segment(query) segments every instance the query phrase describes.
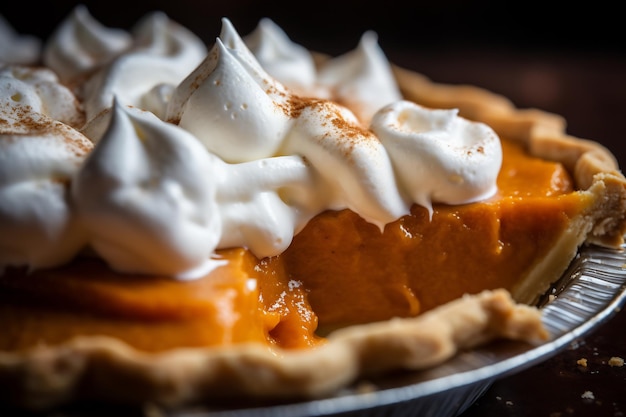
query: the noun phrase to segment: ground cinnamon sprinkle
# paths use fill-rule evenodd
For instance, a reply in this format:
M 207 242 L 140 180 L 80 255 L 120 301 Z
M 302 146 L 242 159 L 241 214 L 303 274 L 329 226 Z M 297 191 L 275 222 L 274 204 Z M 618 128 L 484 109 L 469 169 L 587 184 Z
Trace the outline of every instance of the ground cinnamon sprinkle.
M 332 123 L 337 129 L 341 130 L 344 135 L 349 138 L 354 139 L 365 137 L 373 137 L 374 135 L 369 131 L 359 126 L 352 123 L 347 122 L 344 118 L 337 114 L 335 118 L 332 119 Z
M 292 118 L 296 118 L 300 116 L 304 109 L 308 107 L 312 107 L 323 100 L 319 99 L 305 97 L 301 97 L 296 95 L 290 95 L 287 101 L 287 105 L 283 107 L 285 114 Z
M 39 136 L 43 138 L 53 136 L 62 137 L 65 145 L 77 156 L 82 156 L 90 152 L 92 148 L 88 139 L 82 141 L 77 139 L 78 132 L 68 125 L 40 113 L 34 112 L 31 106 L 18 106 L 11 107 L 0 118 L 0 133 L 7 135 L 3 139 L 8 140 L 13 136 L 17 136 L 27 134 L 32 137 Z

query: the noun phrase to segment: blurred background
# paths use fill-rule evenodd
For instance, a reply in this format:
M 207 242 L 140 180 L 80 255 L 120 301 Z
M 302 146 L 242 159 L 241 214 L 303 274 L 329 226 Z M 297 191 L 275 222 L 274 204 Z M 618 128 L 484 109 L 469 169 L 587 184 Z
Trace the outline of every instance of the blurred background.
M 218 34 L 221 17 L 229 17 L 242 34 L 253 29 L 260 17 L 271 17 L 298 41 L 313 47 L 331 45 L 335 53 L 353 45 L 364 30 L 372 29 L 380 33 L 382 44 L 423 48 L 436 48 L 466 44 L 487 44 L 491 45 L 606 50 L 624 46 L 623 23 L 616 4 L 597 2 L 578 5 L 559 5 L 546 1 L 528 0 L 524 2 L 489 1 L 412 1 L 384 0 L 378 3 L 353 0 L 317 0 L 308 3 L 296 0 L 267 1 L 237 0 L 212 1 L 186 0 L 82 1 L 57 0 L 35 4 L 22 1 L 3 2 L 0 11 L 14 23 L 17 29 L 45 36 L 79 3 L 86 4 L 93 15 L 107 26 L 129 27 L 149 10 L 162 10 L 209 42 Z
M 292 40 L 314 50 L 336 55 L 354 48 L 365 30 L 376 30 L 382 48 L 393 62 L 420 72 L 438 82 L 474 84 L 507 96 L 519 107 L 536 107 L 563 115 L 567 119 L 569 134 L 597 140 L 609 146 L 617 155 L 622 166 L 626 166 L 626 157 L 621 122 L 626 117 L 626 36 L 623 32 L 624 25 L 616 4 L 597 2 L 575 5 L 571 3 L 552 4 L 548 1 L 509 2 L 505 1 L 412 1 L 384 0 L 376 3 L 351 0 L 279 1 L 227 0 L 218 2 L 186 0 L 82 1 L 57 0 L 35 4 L 25 1 L 2 2 L 0 12 L 20 33 L 36 35 L 44 40 L 78 3 L 85 4 L 93 16 L 106 26 L 129 29 L 150 10 L 161 10 L 191 30 L 210 46 L 219 33 L 222 17 L 228 17 L 242 36 L 252 31 L 261 17 L 270 17 L 285 30 Z

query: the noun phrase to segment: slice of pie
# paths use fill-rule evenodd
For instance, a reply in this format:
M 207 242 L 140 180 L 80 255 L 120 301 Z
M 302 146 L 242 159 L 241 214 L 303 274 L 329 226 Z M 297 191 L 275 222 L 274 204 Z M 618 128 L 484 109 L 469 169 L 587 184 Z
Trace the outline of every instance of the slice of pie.
M 67 59 L 47 60 L 79 99 L 52 116 L 44 100 L 73 94 L 46 69 L 3 67 L 0 83 L 8 109 L 0 113 L 0 175 L 0 215 L 0 229 L 13 239 L 0 238 L 0 324 L 0 374 L 2 403 L 21 408 L 46 409 L 82 399 L 131 404 L 149 402 L 169 407 L 249 399 L 290 400 L 328 396 L 366 377 L 397 370 L 417 370 L 441 364 L 459 352 L 502 337 L 536 344 L 549 339 L 534 303 L 565 270 L 582 244 L 620 248 L 626 228 L 626 182 L 611 152 L 595 142 L 567 136 L 562 118 L 536 110 L 518 110 L 507 99 L 475 87 L 442 85 L 404 68 L 390 67 L 397 85 L 380 76 L 386 70 L 368 33 L 360 49 L 337 60 L 318 57 L 316 86 L 285 78 L 284 86 L 266 76 L 262 32 L 247 39 L 252 56 L 226 20 L 224 31 L 203 62 L 177 49 L 175 59 L 195 61 L 183 78 L 163 69 L 164 56 L 122 54 L 133 40 L 115 34 L 119 57 L 79 75 Z M 152 52 L 168 49 L 156 47 L 185 37 L 158 14 L 140 24 L 136 35 Z M 453 142 L 454 158 L 430 146 L 418 147 L 422 166 L 408 142 L 424 125 L 433 145 L 441 146 L 441 134 L 477 136 L 479 142 Z M 485 173 L 497 162 L 493 185 L 467 166 L 488 157 Z M 379 82 L 363 80 L 347 62 L 369 63 Z M 393 153 L 393 172 L 410 173 L 401 180 L 386 175 L 385 152 Z M 27 203 L 45 189 L 46 216 Z M 81 7 L 75 12 L 73 24 L 96 25 Z M 150 82 L 138 76 L 140 68 L 156 68 Z M 406 198 L 422 179 L 429 191 Z M 139 80 L 153 86 L 141 92 L 129 88 Z M 272 112 L 246 113 L 260 102 Z M 281 35 L 265 20 L 265 36 Z M 280 36 L 273 48 L 293 48 Z M 232 87 L 240 96 L 213 92 Z M 371 95 L 363 85 L 386 92 Z M 21 95 L 4 93 L 17 85 Z M 477 186 L 470 198 L 463 194 L 471 186 Z M 26 105 L 13 104 L 17 97 L 25 97 Z M 224 110 L 229 118 L 211 117 Z M 59 33 L 68 37 L 68 22 Z M 432 173 L 443 168 L 443 180 Z M 229 140 L 215 140 L 216 131 Z M 47 229 L 39 224 L 64 226 Z

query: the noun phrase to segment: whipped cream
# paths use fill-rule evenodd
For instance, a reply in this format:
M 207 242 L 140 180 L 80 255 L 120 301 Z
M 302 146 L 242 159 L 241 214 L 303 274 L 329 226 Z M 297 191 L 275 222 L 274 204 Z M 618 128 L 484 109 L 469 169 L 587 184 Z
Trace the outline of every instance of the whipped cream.
M 284 110 L 288 93 L 283 86 L 269 77 L 260 67 L 248 64 L 251 57 L 242 42 L 237 43 L 236 49 L 229 48 L 218 38 L 208 58 L 178 86 L 168 108 L 167 119 L 195 135 L 212 152 L 229 162 L 243 162 L 274 155 L 278 148 L 291 122 L 289 115 Z
M 351 109 L 366 127 L 369 123 L 375 112 L 385 105 L 401 99 L 402 97 L 392 72 L 391 66 L 379 46 L 377 33 L 369 30 L 362 35 L 358 47 L 352 51 L 327 61 L 321 68 L 318 75 L 318 83 L 333 92 L 331 97 Z
M 282 155 L 297 155 L 304 156 L 318 176 L 323 179 L 315 198 L 325 200 L 317 205 L 335 209 L 349 208 L 380 227 L 408 212 L 409 206 L 397 192 L 392 165 L 380 141 L 360 125 L 355 115 L 348 109 L 329 100 L 304 99 L 294 94 L 264 71 L 256 62 L 250 65 L 252 54 L 227 22 L 226 26 L 230 48 L 218 39 L 207 59 L 179 86 L 175 96 L 179 99 L 171 102 L 168 111 L 172 122 L 179 117 L 178 124 L 203 141 L 207 148 L 225 161 L 235 163 Z M 179 97 L 187 97 L 185 102 Z
M 12 25 L 0 14 L 0 63 L 20 65 L 31 65 L 39 62 L 42 46 L 41 40 L 34 36 L 28 35 L 23 35 L 15 31 Z
M 0 273 L 5 267 L 26 265 L 32 269 L 61 265 L 69 261 L 85 243 L 86 239 L 69 195 L 69 187 L 75 174 L 80 168 L 85 157 L 93 147 L 92 142 L 71 126 L 82 123 L 82 114 L 72 93 L 57 82 L 56 76 L 51 70 L 12 66 L 0 68 Z
M 84 116 L 81 105 L 70 89 L 61 84 L 56 74 L 50 69 L 12 65 L 4 67 L 0 62 L 0 113 L 3 119 L 10 121 L 11 127 L 1 127 L 16 133 L 15 129 L 27 133 L 30 126 L 20 122 L 24 113 L 40 113 L 48 116 L 52 119 L 74 127 L 80 127 L 84 122 Z
M 0 115 L 13 128 L 1 131 L 0 160 L 11 159 L 11 165 L 0 164 L 0 194 L 9 196 L 0 207 L 1 268 L 14 264 L 35 268 L 59 265 L 89 247 L 118 272 L 169 275 L 183 280 L 201 277 L 219 261 L 214 252 L 223 248 L 246 247 L 259 258 L 281 254 L 312 217 L 325 210 L 349 209 L 380 228 L 408 213 L 413 203 L 425 206 L 432 215 L 433 203 L 464 204 L 493 196 L 502 159 L 499 139 L 489 126 L 460 118 L 456 110 L 433 110 L 402 100 L 391 69 L 372 32 L 365 32 L 355 50 L 314 65 L 312 53 L 292 42 L 280 28 L 266 18 L 244 39 L 224 17 L 221 32 L 210 50 L 189 32 L 160 13 L 149 14 L 129 34 L 102 27 L 80 6 L 47 43 L 47 64 L 73 83 L 82 78 L 77 99 L 47 69 L 20 76 L 18 67 L 5 67 L 0 82 Z M 41 177 L 51 182 L 43 197 L 59 207 L 55 218 L 21 216 L 36 198 L 15 192 L 16 184 L 36 184 Z M 105 51 L 100 58 L 90 57 L 90 42 Z M 48 142 L 39 157 L 33 144 L 42 137 Z M 31 120 L 45 120 L 47 124 L 26 125 L 23 113 Z M 35 168 L 31 160 L 42 157 L 46 162 Z M 47 256 L 57 246 L 62 253 Z M 24 238 L 14 238 L 25 230 Z
M 298 95 L 326 98 L 335 101 L 349 108 L 357 117 L 364 126 L 368 126 L 374 113 L 383 106 L 402 98 L 390 65 L 378 43 L 378 35 L 372 31 L 367 31 L 362 35 L 357 48 L 342 55 L 330 58 L 318 54 L 319 68 L 315 64 L 313 54 L 305 48 L 291 41 L 285 32 L 270 19 L 266 18 L 261 20 L 253 32 L 244 38 L 246 44 L 267 73 Z
M 280 254 L 289 246 L 295 234 L 301 230 L 311 218 L 324 209 L 324 192 L 314 171 L 304 157 L 297 155 L 287 155 L 234 164 L 223 163 L 221 159 L 216 159 L 217 198 L 223 229 L 218 248 L 246 247 L 259 258 Z
M 390 156 L 399 178 L 399 185 L 412 201 L 427 208 L 432 216 L 432 202 L 444 203 L 452 205 L 470 203 L 490 197 L 497 191 L 496 181 L 502 162 L 502 148 L 498 137 L 494 131 L 485 124 L 472 122 L 458 116 L 458 109 L 442 110 L 432 110 L 408 101 L 402 100 L 388 105 L 377 112 L 372 119 L 371 129 L 378 137 Z
M 85 84 L 82 93 L 87 120 L 91 119 L 104 110 L 111 107 L 114 96 L 122 103 L 147 109 L 162 117 L 172 91 L 204 58 L 207 52 L 206 47 L 201 40 L 185 28 L 170 19 L 163 12 L 153 12 L 144 17 L 134 28 L 130 47 L 96 72 Z
M 195 137 L 174 125 L 164 123 L 150 112 L 114 104 L 107 130 L 72 181 L 72 193 L 78 212 L 88 232 L 90 245 L 114 269 L 122 272 L 153 273 L 183 277 L 203 275 L 209 267 L 211 257 L 221 233 L 221 221 L 217 210 L 212 158 Z
M 60 79 L 67 83 L 87 74 L 104 65 L 130 46 L 132 41 L 131 37 L 125 30 L 106 27 L 92 17 L 85 5 L 77 5 L 71 13 L 56 29 L 46 42 L 43 53 L 43 63 L 58 75 Z
M 368 130 L 362 128 L 357 119 L 348 109 L 330 101 L 322 100 L 314 100 L 294 105 L 297 110 L 294 115 L 296 122 L 286 139 L 282 152 L 289 154 L 299 154 L 305 156 L 323 180 L 323 194 L 327 200 L 326 208 L 337 210 L 348 208 L 355 212 L 369 222 L 375 224 L 382 230 L 386 224 L 409 212 L 410 202 L 402 197 L 397 186 L 393 166 L 385 149 L 380 140 Z
M 321 90 L 315 90 L 317 79 L 317 71 L 313 57 L 309 50 L 302 46 L 291 41 L 288 35 L 272 20 L 268 18 L 262 18 L 252 32 L 243 38 L 245 43 L 261 66 L 266 72 L 296 94 L 305 95 L 313 95 L 319 97 L 327 97 L 328 93 Z

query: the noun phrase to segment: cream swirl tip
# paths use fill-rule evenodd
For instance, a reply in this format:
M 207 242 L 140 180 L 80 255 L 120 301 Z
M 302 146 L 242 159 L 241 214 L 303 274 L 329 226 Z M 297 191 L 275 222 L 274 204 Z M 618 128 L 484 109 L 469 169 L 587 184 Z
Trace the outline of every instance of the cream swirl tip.
M 247 46 L 267 73 L 297 94 L 309 95 L 311 93 L 318 93 L 321 91 L 314 91 L 317 76 L 315 63 L 312 54 L 304 47 L 291 41 L 287 34 L 272 20 L 268 18 L 262 18 L 256 28 L 243 39 Z
M 385 146 L 396 169 L 400 186 L 415 202 L 425 207 L 432 213 L 432 203 L 459 204 L 471 203 L 492 196 L 497 190 L 496 180 L 502 163 L 502 150 L 498 135 L 488 125 L 459 117 L 457 109 L 442 110 L 428 109 L 412 102 L 403 100 L 388 105 L 375 114 L 372 121 L 371 128 Z
M 137 23 L 132 32 L 131 45 L 88 78 L 82 89 L 82 94 L 87 120 L 91 119 L 104 110 L 111 107 L 114 95 L 121 102 L 155 112 L 159 116 L 163 118 L 170 92 L 205 58 L 207 52 L 204 43 L 195 35 L 162 12 L 154 12 L 147 15 Z
M 290 125 L 290 118 L 285 109 L 288 96 L 283 86 L 268 75 L 256 64 L 250 62 L 251 56 L 243 43 L 239 43 L 242 49 L 230 49 L 218 38 L 215 45 L 205 60 L 177 88 L 168 107 L 168 119 L 196 136 L 209 150 L 228 162 L 243 162 L 273 156 L 278 149 Z
M 19 65 L 30 65 L 38 63 L 40 56 L 42 47 L 42 43 L 40 39 L 31 35 L 25 35 L 18 33 L 8 21 L 0 14 L 0 64 Z
M 69 191 L 69 185 L 92 146 L 90 141 L 74 129 L 41 113 L 32 112 L 24 114 L 27 119 L 27 128 L 19 122 L 0 131 L 0 275 L 7 266 L 25 266 L 30 270 L 58 266 L 70 261 L 86 242 L 86 237 L 74 210 Z
M 182 278 L 193 278 L 205 274 L 212 264 L 211 257 L 221 235 L 221 223 L 215 198 L 216 188 L 213 178 L 211 157 L 196 139 L 187 132 L 173 125 L 163 122 L 149 112 L 123 106 L 115 102 L 108 127 L 72 183 L 72 192 L 81 219 L 87 230 L 90 245 L 114 269 L 122 272 L 170 275 Z
M 86 6 L 81 4 L 75 7 L 67 18 L 58 26 L 45 45 L 43 53 L 43 60 L 46 65 L 56 72 L 64 82 L 68 82 L 79 76 L 87 74 L 105 64 L 131 45 L 131 37 L 126 31 L 119 29 L 106 27 L 96 20 L 89 12 Z

